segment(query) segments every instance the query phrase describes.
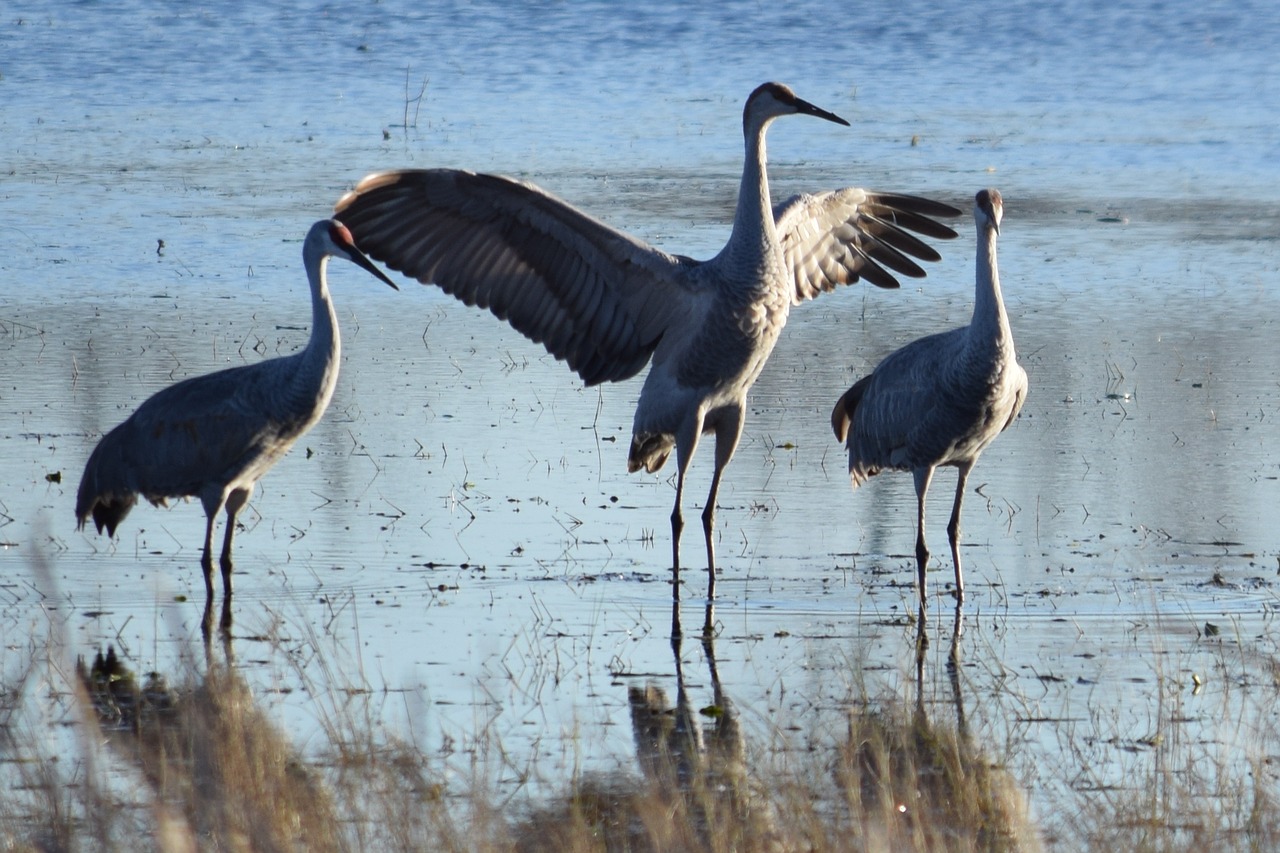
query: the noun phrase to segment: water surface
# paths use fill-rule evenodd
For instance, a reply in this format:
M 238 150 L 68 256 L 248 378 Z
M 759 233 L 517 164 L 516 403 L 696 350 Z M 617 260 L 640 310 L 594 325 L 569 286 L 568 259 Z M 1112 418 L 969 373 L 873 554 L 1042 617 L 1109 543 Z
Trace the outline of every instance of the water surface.
M 6 570 L 0 593 L 4 670 L 11 673 L 52 624 L 82 652 L 113 642 L 143 668 L 165 668 L 198 634 L 200 508 L 136 509 L 113 542 L 74 530 L 74 486 L 96 440 L 153 392 L 184 377 L 294 352 L 306 342 L 309 307 L 298 255 L 304 230 L 368 170 L 401 166 L 453 166 L 522 175 L 666 250 L 707 258 L 726 238 L 741 166 L 741 101 L 758 82 L 776 78 L 854 122 L 853 130 L 791 118 L 769 134 L 774 195 L 849 184 L 930 194 L 969 209 L 974 190 L 996 185 L 1006 198 L 1001 275 L 1031 393 L 1022 417 L 982 458 L 967 494 L 964 671 L 973 694 L 997 696 L 988 727 L 1031 745 L 1043 769 L 1023 774 L 1042 810 L 1079 769 L 1063 733 L 1098 746 L 1090 772 L 1119 780 L 1133 745 L 1162 725 L 1239 748 L 1222 642 L 1202 636 L 1208 622 L 1241 647 L 1268 656 L 1280 545 L 1276 346 L 1280 136 L 1276 129 L 1278 10 L 1263 2 L 1218 13 L 1202 4 L 1007 4 L 968 18 L 926 2 L 849 12 L 834 4 L 621 7 L 585 4 L 198 5 L 131 3 L 10 6 L 0 24 L 1 253 L 0 444 L 6 464 L 0 516 Z M 344 664 L 311 677 L 394 694 L 383 710 L 390 726 L 411 721 L 428 747 L 491 737 L 550 772 L 629 756 L 626 685 L 671 678 L 670 474 L 627 476 L 624 459 L 639 381 L 594 389 L 493 318 L 410 282 L 397 295 L 342 263 L 330 273 L 345 340 L 341 384 L 326 418 L 261 483 L 237 540 L 236 657 L 283 716 L 307 733 L 323 710 L 270 640 Z M 827 417 L 837 396 L 886 354 L 917 336 L 967 322 L 972 298 L 974 236 L 968 218 L 927 279 L 892 292 L 856 287 L 797 309 L 752 396 L 743 439 L 720 492 L 717 648 L 724 687 L 764 731 L 779 718 L 833 731 L 852 685 L 909 693 L 915 499 L 908 476 L 885 476 L 852 493 Z M 929 516 L 935 591 L 951 579 L 944 532 L 954 474 L 936 478 Z M 695 523 L 685 534 L 685 622 L 702 618 L 701 545 Z M 685 511 L 700 512 L 713 458 L 707 446 L 692 467 Z M 951 631 L 949 598 L 933 600 L 941 655 Z M 1161 702 L 1178 696 L 1176 723 Z

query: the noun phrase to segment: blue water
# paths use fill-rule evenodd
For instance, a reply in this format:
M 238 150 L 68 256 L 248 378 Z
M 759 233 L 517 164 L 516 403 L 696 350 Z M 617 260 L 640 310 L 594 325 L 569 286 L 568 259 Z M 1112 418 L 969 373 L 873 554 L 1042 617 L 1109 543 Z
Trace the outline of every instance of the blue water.
M 779 139 L 805 133 L 804 146 L 774 146 L 785 160 L 803 159 L 858 178 L 886 175 L 915 186 L 969 188 L 960 178 L 994 166 L 1011 194 L 1089 197 L 1272 197 L 1278 161 L 1273 118 L 1280 103 L 1276 45 L 1280 13 L 1270 2 L 1234 4 L 1010 3 L 962 13 L 932 2 L 862 4 L 856 12 L 836 3 L 732 4 L 687 8 L 687 4 L 431 3 L 380 2 L 352 6 L 317 4 L 10 4 L 0 34 L 7 166 L 20 174 L 118 168 L 144 172 L 160 152 L 200 145 L 277 146 L 303 140 L 318 177 L 341 164 L 354 177 L 376 159 L 402 165 L 407 156 L 427 162 L 518 171 L 731 168 L 739 155 L 733 130 L 744 94 L 764 79 L 778 79 L 856 122 L 851 134 L 779 128 Z M 406 86 L 414 95 L 425 78 L 428 89 L 408 141 L 398 129 L 377 159 L 379 131 L 404 123 Z M 912 135 L 920 135 L 924 150 L 904 150 Z
M 974 470 L 965 518 L 973 692 L 1023 691 L 1053 715 L 1087 700 L 1071 692 L 1078 679 L 1095 684 L 1089 698 L 1120 710 L 1083 736 L 1133 740 L 1123 721 L 1158 716 L 1162 674 L 1221 670 L 1194 634 L 1208 620 L 1266 637 L 1280 543 L 1278 280 L 1280 276 L 1280 8 L 1273 4 L 1003 3 L 957 13 L 948 4 L 386 3 L 358 4 L 9 3 L 0 12 L 0 536 L 0 673 L 21 667 L 26 639 L 54 624 L 80 653 L 107 641 L 125 645 L 141 669 L 163 666 L 196 630 L 202 515 L 197 505 L 135 510 L 114 543 L 73 530 L 74 487 L 94 441 L 150 394 L 181 377 L 297 351 L 310 318 L 298 255 L 301 236 L 365 172 L 398 166 L 455 166 L 524 176 L 664 249 L 706 258 L 725 241 L 741 166 L 741 102 L 758 83 L 776 78 L 854 125 L 779 120 L 768 137 L 774 195 L 850 184 L 934 195 L 968 208 L 975 189 L 996 185 L 1007 200 L 1000 265 L 1021 359 L 1032 380 L 1027 410 Z M 604 757 L 627 747 L 626 698 L 612 672 L 668 673 L 670 479 L 625 474 L 625 450 L 638 382 L 586 390 L 559 364 L 494 320 L 416 284 L 396 294 L 344 264 L 331 269 L 345 343 L 342 382 L 327 416 L 261 484 L 236 543 L 240 657 L 264 684 L 297 680 L 255 636 L 284 636 L 352 665 L 331 676 L 409 691 L 409 712 L 429 738 L 465 730 L 492 710 L 508 750 L 537 750 L 566 730 Z M 885 354 L 916 336 L 965 322 L 971 305 L 973 236 L 967 219 L 926 280 L 891 293 L 856 288 L 798 309 L 753 393 L 742 443 L 720 494 L 721 674 L 736 701 L 768 720 L 787 716 L 775 697 L 837 708 L 841 685 L 910 665 L 910 630 L 890 626 L 912 603 L 914 500 L 908 477 L 884 478 L 852 494 L 826 420 L 835 396 Z M 1195 737 L 1230 743 L 1214 722 L 1239 710 L 1225 675 L 1184 707 Z M 951 474 L 938 475 L 930 509 L 937 587 L 950 579 L 944 533 Z M 692 469 L 686 514 L 699 512 L 710 471 L 708 444 Z M 279 703 L 303 731 L 318 712 L 301 689 Z M 1024 732 L 1058 763 L 1063 733 Z M 687 597 L 697 612 L 698 569 L 686 573 Z M 701 551 L 694 523 L 683 539 L 687 554 Z M 31 571 L 36 553 L 49 560 L 51 579 Z M 1039 797 L 1066 783 L 1038 778 Z

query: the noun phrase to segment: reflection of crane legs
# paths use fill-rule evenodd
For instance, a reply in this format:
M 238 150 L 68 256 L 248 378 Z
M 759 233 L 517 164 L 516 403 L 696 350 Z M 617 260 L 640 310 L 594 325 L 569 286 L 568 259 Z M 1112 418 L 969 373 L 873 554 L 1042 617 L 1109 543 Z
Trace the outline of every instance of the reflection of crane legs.
M 957 600 L 953 625 L 953 632 L 946 666 L 956 714 L 957 730 L 962 748 L 968 748 L 968 732 L 961 691 L 959 670 L 960 666 L 960 645 L 963 632 L 963 608 L 961 603 Z M 924 706 L 924 677 L 926 653 L 928 646 L 927 629 L 922 621 L 917 626 L 916 649 L 916 711 L 918 720 L 928 725 L 927 717 Z
M 954 625 L 952 641 L 948 657 L 947 668 L 956 712 L 957 726 L 957 733 L 961 743 L 967 746 L 969 741 L 966 719 L 961 692 L 959 671 L 960 663 L 960 642 L 963 631 L 962 610 L 962 604 L 957 600 L 955 611 Z
M 628 689 L 638 762 L 648 782 L 673 812 L 682 814 L 699 837 L 702 847 L 711 848 L 715 827 L 729 813 L 745 826 L 745 837 L 768 838 L 776 834 L 777 816 L 764 785 L 747 764 L 743 734 L 733 702 L 722 687 L 712 634 L 704 634 L 700 643 L 707 666 L 713 695 L 712 705 L 698 712 L 686 683 L 678 603 L 673 602 L 671 648 L 673 654 L 677 696 L 674 708 L 667 708 L 666 692 L 653 684 Z
M 223 647 L 224 657 L 228 665 L 233 661 L 231 642 L 231 627 L 232 623 L 231 604 L 231 595 L 223 596 L 221 611 L 218 626 L 218 634 Z M 202 619 L 201 630 L 207 661 L 211 658 L 211 647 L 213 627 L 213 595 L 207 597 Z
M 683 635 L 682 624 L 680 612 L 679 589 L 678 581 L 674 581 L 673 588 L 671 634 L 672 644 L 678 646 L 680 639 Z M 714 600 L 711 596 L 712 586 L 705 604 L 702 634 L 704 638 L 710 638 L 714 636 L 715 611 Z

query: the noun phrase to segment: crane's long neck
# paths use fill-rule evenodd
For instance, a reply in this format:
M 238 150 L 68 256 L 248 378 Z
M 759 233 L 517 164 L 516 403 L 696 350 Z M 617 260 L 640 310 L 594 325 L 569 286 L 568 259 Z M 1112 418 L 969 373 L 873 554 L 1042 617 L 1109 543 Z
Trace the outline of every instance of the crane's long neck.
M 310 339 L 300 358 L 300 366 L 295 376 L 293 392 L 315 401 L 319 415 L 327 406 L 337 383 L 341 346 L 335 309 L 328 289 L 326 272 L 329 259 L 328 255 L 311 249 L 309 242 L 304 249 L 304 264 L 306 268 L 311 292 L 313 317 Z
M 765 137 L 769 121 L 764 121 L 757 127 L 746 127 L 745 137 L 746 153 L 732 233 L 723 253 L 739 268 L 761 268 L 768 264 L 773 253 L 778 250 L 778 241 L 774 224 L 768 179 Z
M 985 222 L 978 230 L 978 247 L 976 258 L 975 306 L 969 336 L 970 341 L 977 346 L 1012 350 L 1013 340 L 1000 286 L 997 259 L 997 237 L 995 228 Z

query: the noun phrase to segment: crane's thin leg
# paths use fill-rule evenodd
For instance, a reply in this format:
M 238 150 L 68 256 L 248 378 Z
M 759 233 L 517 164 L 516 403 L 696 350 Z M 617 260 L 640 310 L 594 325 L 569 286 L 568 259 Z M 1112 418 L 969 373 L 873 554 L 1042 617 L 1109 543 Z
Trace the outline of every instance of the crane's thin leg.
M 926 496 L 934 470 L 933 466 L 915 469 L 913 473 L 918 505 L 916 553 L 919 595 L 919 619 L 922 626 L 926 620 L 926 570 L 929 553 L 925 540 L 925 514 Z
M 229 599 L 232 594 L 232 548 L 237 516 L 239 512 L 247 503 L 252 492 L 252 487 L 233 490 L 227 497 L 225 502 L 226 518 L 226 529 L 220 561 L 224 596 Z
M 214 594 L 214 589 L 212 580 L 213 566 L 212 562 L 213 534 L 214 526 L 218 511 L 216 507 L 211 509 L 206 503 L 207 524 L 201 562 L 207 594 L 207 600 L 212 601 Z
M 974 460 L 958 464 L 958 477 L 952 513 L 947 530 L 954 563 L 956 587 L 956 599 L 958 605 L 964 602 L 964 589 L 959 544 L 961 533 L 960 518 L 965 486 L 970 472 L 974 464 Z
M 702 514 L 702 521 L 708 565 L 708 578 L 707 597 L 708 601 L 713 600 L 715 595 L 715 577 L 714 528 L 715 505 L 721 474 L 723 469 L 720 460 L 722 443 L 717 438 L 716 457 L 716 464 L 713 475 L 706 505 Z
M 746 412 L 740 408 L 736 413 L 731 411 L 721 413 L 716 423 L 715 466 L 707 501 L 702 514 L 702 518 L 708 563 L 708 601 L 713 601 L 715 593 L 715 579 L 714 524 L 716 504 L 721 477 L 736 449 Z M 704 635 L 712 630 L 710 610 L 708 612 L 708 619 L 704 624 Z
M 206 517 L 206 530 L 201 563 L 205 582 L 207 599 L 211 600 L 215 594 L 212 579 L 213 569 L 212 557 L 214 534 L 214 528 L 217 518 L 225 504 L 226 498 L 222 491 L 221 487 L 209 485 L 199 495 Z
M 682 505 L 684 486 L 687 470 L 695 453 L 702 428 L 702 418 L 700 413 L 676 433 L 677 487 L 674 506 L 671 517 L 673 558 L 673 599 L 679 599 L 680 536 L 684 526 L 682 511 Z
M 679 580 L 680 562 L 679 555 L 681 534 L 684 525 L 681 508 L 686 464 L 682 458 L 678 463 L 676 496 L 671 516 L 672 550 L 673 598 L 679 600 Z

